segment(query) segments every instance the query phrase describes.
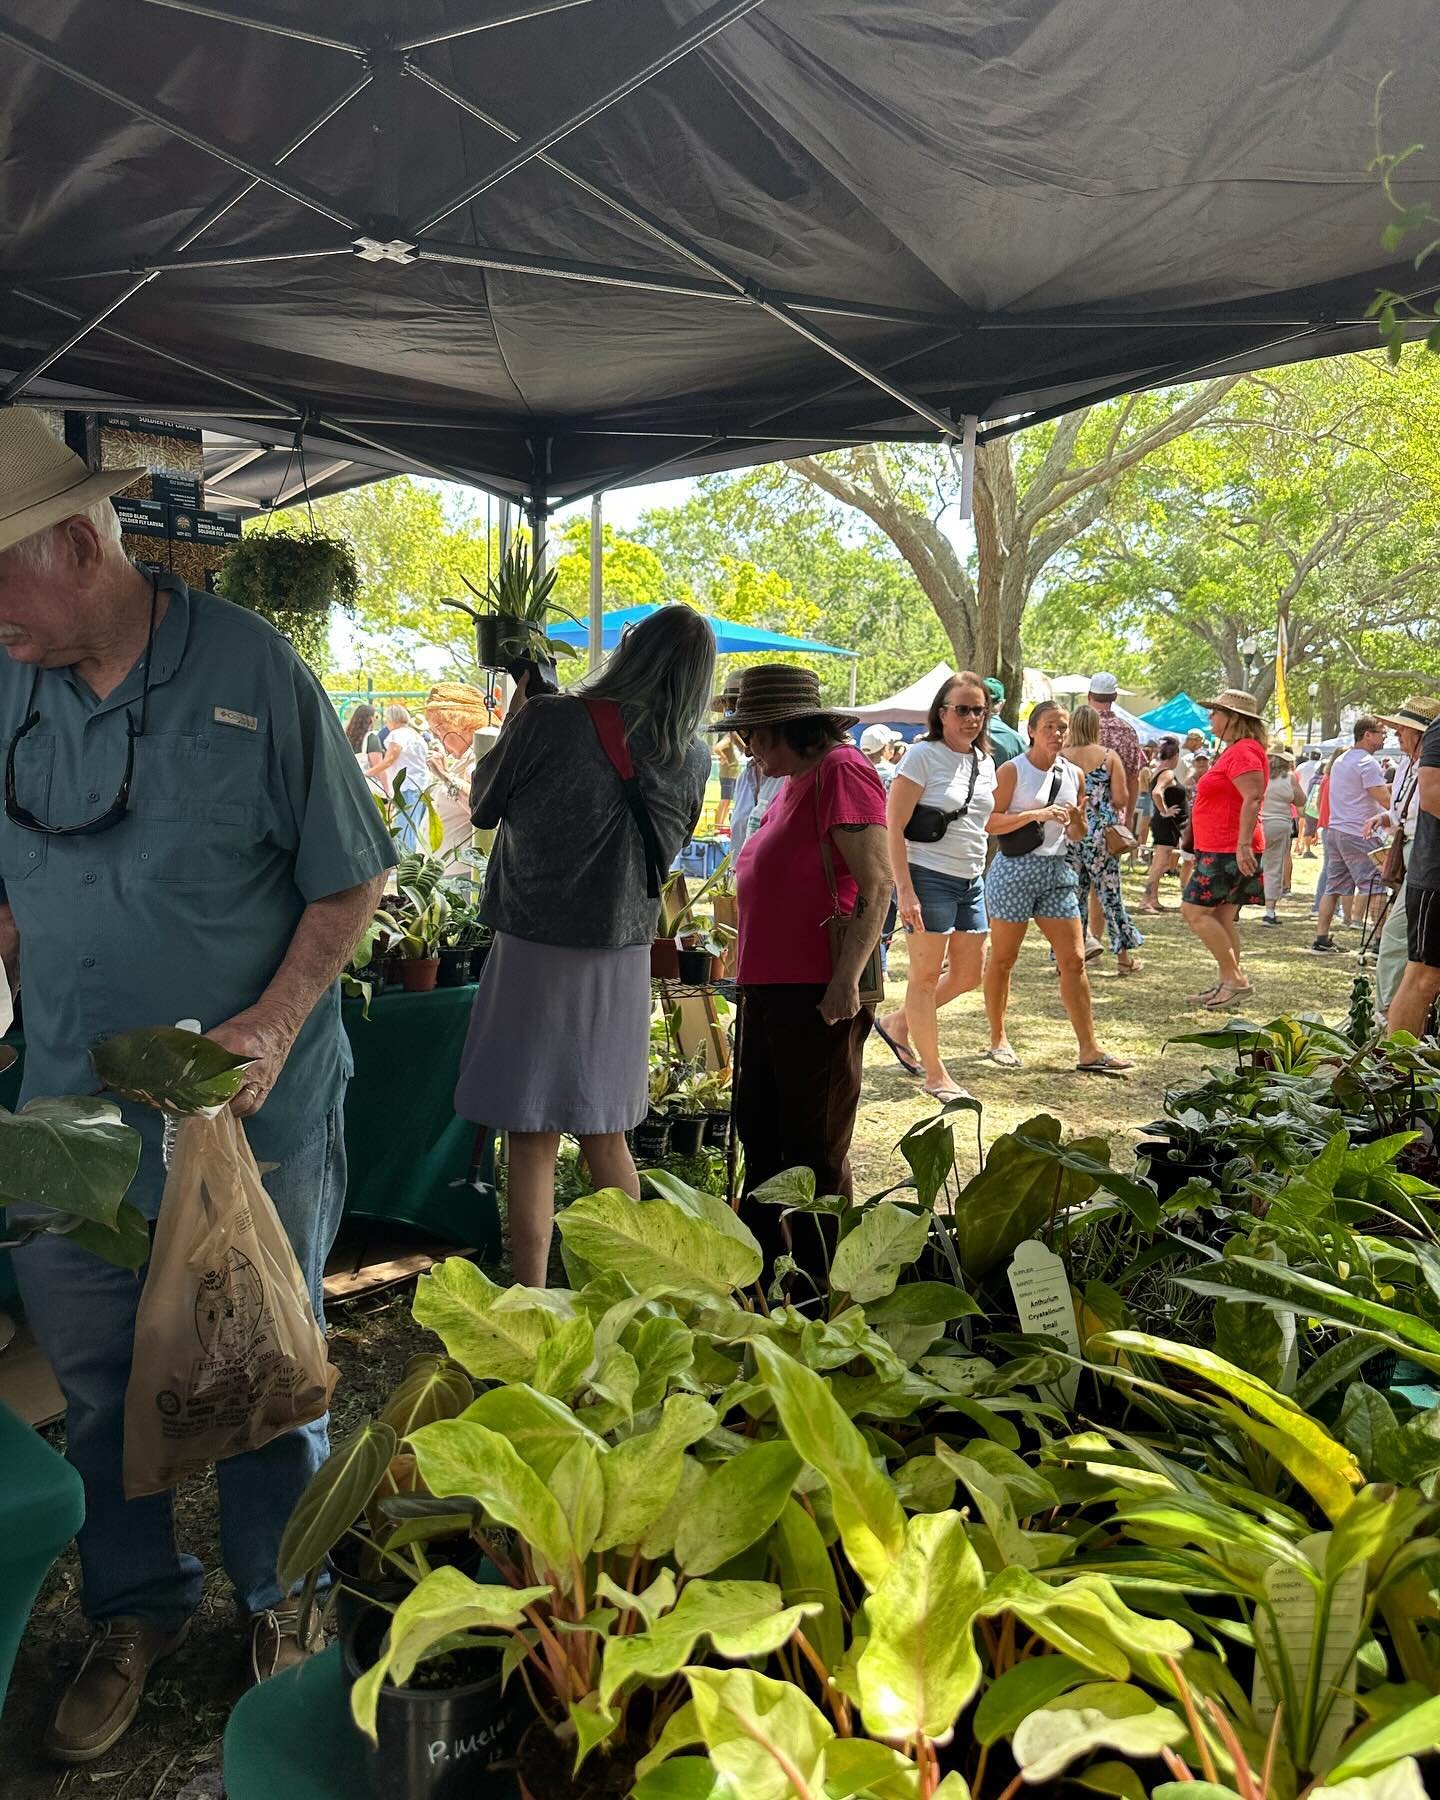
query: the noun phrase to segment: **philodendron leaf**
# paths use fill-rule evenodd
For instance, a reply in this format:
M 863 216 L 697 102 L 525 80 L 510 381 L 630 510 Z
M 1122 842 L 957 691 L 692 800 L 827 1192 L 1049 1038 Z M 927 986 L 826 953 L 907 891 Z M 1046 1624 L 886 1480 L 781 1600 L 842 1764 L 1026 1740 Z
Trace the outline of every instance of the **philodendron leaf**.
M 1440 1743 L 1440 1695 L 1429 1699 L 1359 1737 L 1343 1748 L 1341 1758 L 1327 1773 L 1328 1782 L 1336 1784 L 1358 1777 L 1375 1775 L 1400 1759 L 1434 1751 Z
M 544 1586 L 514 1589 L 504 1586 L 482 1586 L 452 1567 L 439 1567 L 423 1578 L 395 1610 L 380 1659 L 357 1680 L 351 1693 L 351 1709 L 357 1725 L 374 1742 L 376 1738 L 376 1714 L 381 1688 L 387 1677 L 395 1686 L 404 1686 L 427 1650 L 456 1633 L 472 1630 L 507 1630 L 523 1622 L 524 1608 L 552 1592 Z
M 862 1213 L 859 1223 L 839 1243 L 832 1261 L 830 1280 L 832 1291 L 850 1295 L 858 1304 L 876 1300 L 893 1292 L 902 1271 L 918 1259 L 928 1240 L 930 1221 L 928 1213 L 910 1213 L 897 1206 L 881 1202 Z
M 708 1758 L 700 1756 L 679 1756 L 671 1758 L 648 1772 L 641 1774 L 630 1794 L 630 1800 L 726 1800 L 727 1790 Z
M 706 1301 L 728 1298 L 734 1290 L 748 1286 L 759 1277 L 763 1259 L 757 1245 L 749 1245 L 662 1198 L 638 1203 L 620 1189 L 606 1189 L 570 1204 L 559 1214 L 559 1226 L 566 1245 L 594 1270 L 619 1272 L 638 1293 L 678 1296 Z
M 676 1533 L 675 1554 L 684 1572 L 704 1575 L 720 1567 L 761 1538 L 776 1521 L 803 1466 L 801 1458 L 784 1438 L 757 1442 L 714 1468 L 692 1501 Z
M 150 1027 L 113 1036 L 91 1048 L 90 1057 L 102 1086 L 128 1099 L 176 1114 L 217 1114 L 236 1094 L 253 1059 L 235 1055 L 210 1038 L 172 1027 Z
M 576 1733 L 576 1753 L 573 1769 L 576 1775 L 591 1752 L 609 1739 L 619 1722 L 621 1715 L 614 1709 L 600 1706 L 593 1694 L 589 1694 L 579 1703 L 572 1703 L 568 1709 L 570 1721 Z
M 1426 1800 L 1428 1792 L 1419 1763 L 1411 1756 L 1370 1774 L 1351 1776 L 1336 1783 L 1333 1770 L 1325 1784 L 1310 1789 L 1308 1800 Z
M 440 1419 L 460 1416 L 475 1398 L 473 1381 L 444 1357 L 435 1356 L 420 1360 L 410 1368 L 389 1398 L 379 1416 L 381 1422 L 392 1427 L 400 1441 L 405 1440 L 412 1431 Z
M 491 1282 L 475 1264 L 462 1257 L 451 1257 L 418 1279 L 412 1310 L 416 1321 L 438 1333 L 450 1356 L 476 1379 L 503 1382 L 527 1382 L 534 1371 L 540 1347 L 553 1333 L 558 1322 L 553 1310 L 524 1287 L 502 1288 Z
M 1154 1231 L 1160 1221 L 1159 1195 L 1154 1188 L 1109 1167 L 1108 1145 L 1102 1154 L 1093 1154 L 1079 1143 L 1063 1144 L 1047 1137 L 1027 1135 L 1023 1128 L 1016 1134 L 1016 1141 L 1029 1150 L 1036 1151 L 1059 1162 L 1065 1167 L 1093 1180 L 1096 1186 L 1113 1195 L 1127 1207 L 1143 1230 Z
M 827 1669 L 836 1669 L 845 1653 L 844 1622 L 834 1565 L 814 1517 L 792 1496 L 785 1502 L 770 1545 L 776 1573 L 786 1604 L 816 1603 L 819 1609 L 803 1625 L 804 1635 Z
M 987 1617 L 1009 1612 L 1061 1652 L 1095 1672 L 1123 1683 L 1131 1674 L 1129 1651 L 1176 1657 L 1191 1646 L 1190 1632 L 1170 1621 L 1151 1618 L 1131 1611 L 1105 1577 L 1084 1574 L 1052 1585 L 1015 1563 L 1006 1567 L 990 1580 L 978 1612 Z
M 410 1442 L 422 1480 L 433 1494 L 472 1496 L 493 1520 L 514 1530 L 535 1550 L 537 1563 L 568 1581 L 576 1550 L 568 1520 L 550 1489 L 521 1458 L 513 1445 L 497 1432 L 466 1419 L 440 1421 L 416 1432 Z
M 864 1438 L 832 1394 L 824 1379 L 763 1340 L 753 1346 L 759 1370 L 771 1394 L 787 1437 L 798 1453 L 829 1483 L 836 1524 L 852 1564 L 868 1588 L 876 1587 L 905 1543 L 905 1514 L 891 1482 L 874 1460 Z
M 990 1745 L 1011 1735 L 1024 1718 L 1068 1690 L 1086 1683 L 1088 1672 L 1072 1659 L 1058 1654 L 1031 1656 L 1012 1666 L 989 1684 L 976 1709 L 973 1721 L 974 1736 L 983 1745 Z
M 985 1585 L 981 1565 L 958 1512 L 919 1515 L 909 1519 L 904 1547 L 865 1604 L 870 1636 L 857 1662 L 861 1709 L 868 1734 L 882 1739 L 937 1738 L 949 1731 L 981 1682 L 981 1666 L 974 1642 L 974 1615 Z
M 466 1421 L 486 1427 L 504 1437 L 539 1478 L 547 1484 L 554 1467 L 578 1439 L 588 1439 L 599 1450 L 605 1441 L 587 1429 L 564 1404 L 523 1384 L 491 1388 L 477 1397 L 461 1416 Z
M 759 1251 L 758 1241 L 736 1211 L 723 1198 L 691 1187 L 664 1171 L 647 1169 L 641 1181 L 658 1196 L 752 1250 Z
M 1060 1144 L 1061 1124 L 1055 1117 L 1043 1113 L 1022 1123 L 1017 1132 L 1000 1136 L 991 1147 L 984 1169 L 965 1186 L 958 1199 L 951 1224 L 955 1244 L 966 1276 L 983 1277 L 1009 1256 L 1022 1241 L 1036 1234 L 1053 1211 L 1062 1212 L 1090 1197 L 1098 1184 L 1094 1178 L 1056 1159 L 1050 1152 Z M 1108 1147 L 1103 1139 L 1082 1139 L 1067 1148 L 1097 1155 Z M 1051 1148 L 1044 1150 L 1032 1146 L 1038 1139 Z
M 71 1243 L 109 1263 L 134 1271 L 140 1269 L 149 1258 L 151 1246 L 149 1221 L 129 1201 L 121 1201 L 112 1225 L 105 1225 L 67 1213 L 56 1214 L 53 1222 L 47 1221 L 50 1231 L 67 1237 Z
M 0 1107 L 0 1205 L 39 1206 L 115 1230 L 120 1208 L 137 1168 L 140 1154 L 140 1135 L 122 1122 L 118 1107 L 107 1100 L 84 1096 L 34 1099 L 16 1114 Z
M 1101 1748 L 1116 1750 L 1126 1758 L 1157 1756 L 1162 1748 L 1175 1746 L 1187 1735 L 1186 1723 L 1140 1688 L 1126 1684 L 1096 1683 L 1073 1690 L 1027 1716 L 1013 1733 L 1012 1750 L 1028 1785 L 1053 1781 L 1079 1757 Z
M 759 1581 L 711 1581 L 697 1578 L 686 1586 L 674 1608 L 655 1621 L 644 1633 L 606 1640 L 603 1667 L 597 1690 L 602 1704 L 608 1705 L 626 1681 L 633 1678 L 651 1680 L 671 1676 L 684 1668 L 701 1638 L 708 1638 L 719 1656 L 734 1660 L 768 1655 L 788 1641 L 802 1621 L 820 1608 L 812 1603 L 785 1607 L 779 1587 Z
M 819 1777 L 825 1748 L 836 1737 L 829 1723 L 798 1686 L 746 1671 L 688 1667 L 685 1672 L 709 1760 L 725 1784 L 722 1791 L 751 1800 L 797 1800 L 791 1770 L 797 1774 L 810 1795 L 821 1793 Z
M 603 1458 L 600 1470 L 605 1496 L 604 1511 L 595 1547 L 602 1550 L 638 1542 L 670 1505 L 680 1485 L 685 1464 L 684 1452 L 716 1425 L 716 1410 L 698 1395 L 679 1393 L 669 1396 L 657 1427 L 623 1441 Z M 691 1516 L 688 1506 L 680 1524 Z
M 918 1202 L 925 1210 L 933 1210 L 936 1201 L 954 1168 L 955 1159 L 954 1128 L 945 1116 L 922 1119 L 903 1134 L 898 1146 L 913 1175 Z
M 397 1432 L 389 1425 L 370 1419 L 358 1432 L 333 1449 L 305 1488 L 287 1523 L 278 1551 L 277 1578 L 288 1592 L 310 1571 L 319 1567 L 372 1498 L 398 1446 Z
M 980 1315 L 982 1309 L 972 1297 L 949 1283 L 933 1281 L 918 1281 L 901 1284 L 887 1295 L 867 1302 L 864 1309 L 867 1322 L 873 1327 L 896 1325 L 941 1325 L 964 1317 Z
M 822 1791 L 827 1800 L 911 1800 L 919 1793 L 915 1763 L 907 1757 L 886 1745 L 855 1737 L 835 1739 L 825 1747 Z
M 561 1323 L 551 1336 L 541 1343 L 537 1352 L 532 1382 L 536 1390 L 563 1402 L 571 1400 L 594 1365 L 596 1351 L 595 1328 L 591 1320 L 582 1314 Z

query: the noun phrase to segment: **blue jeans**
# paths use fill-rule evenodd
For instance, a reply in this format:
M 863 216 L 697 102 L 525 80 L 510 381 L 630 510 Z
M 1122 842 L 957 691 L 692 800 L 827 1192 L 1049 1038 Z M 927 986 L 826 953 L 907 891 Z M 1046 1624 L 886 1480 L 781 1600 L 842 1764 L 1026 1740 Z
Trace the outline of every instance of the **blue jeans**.
M 83 1577 L 83 1611 L 92 1620 L 128 1614 L 175 1623 L 192 1613 L 200 1601 L 204 1571 L 197 1558 L 177 1551 L 171 1493 L 126 1500 L 121 1482 L 124 1406 L 142 1276 L 111 1265 L 57 1235 L 43 1234 L 15 1253 L 14 1266 L 27 1319 L 66 1396 L 67 1457 L 85 1483 L 85 1522 L 77 1538 Z M 253 1613 L 276 1604 L 283 1597 L 274 1572 L 281 1535 L 299 1496 L 328 1453 L 327 1417 L 216 1464 L 222 1562 L 242 1606 Z M 288 1160 L 262 1177 L 290 1239 L 321 1323 L 323 1266 L 343 1213 L 346 1176 L 342 1105 L 321 1117 Z

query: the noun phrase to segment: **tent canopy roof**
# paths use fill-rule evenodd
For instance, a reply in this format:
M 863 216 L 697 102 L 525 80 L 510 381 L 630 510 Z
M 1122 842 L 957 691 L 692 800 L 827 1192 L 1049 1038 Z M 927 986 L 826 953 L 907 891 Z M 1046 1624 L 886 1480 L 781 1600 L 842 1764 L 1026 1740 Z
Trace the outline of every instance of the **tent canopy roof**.
M 703 614 L 714 633 L 719 654 L 753 654 L 765 651 L 787 652 L 793 654 L 828 654 L 853 657 L 857 652 L 812 640 L 797 638 Z M 641 604 L 615 610 L 604 615 L 602 646 L 607 651 L 615 649 L 626 627 L 660 610 L 656 605 Z M 546 636 L 578 647 L 588 644 L 588 629 L 581 624 L 547 627 Z
M 1368 164 L 1374 94 L 1385 73 L 1386 141 L 1395 149 L 1426 138 L 1440 81 L 1440 29 L 1431 0 L 1308 0 L 1307 5 L 1155 7 L 1153 0 L 1011 0 L 1005 7 L 917 5 L 905 0 L 114 0 L 6 0 L 0 20 L 0 102 L 7 125 L 0 218 L 8 278 L 0 298 L 3 398 L 30 396 L 47 376 L 100 403 L 220 418 L 284 449 L 301 430 L 310 471 L 374 460 L 556 505 L 605 486 L 751 463 L 844 443 L 953 436 L 964 413 L 1007 427 L 1122 391 L 1374 343 L 1362 313 L 1379 285 L 1413 290 L 1426 279 L 1378 246 L 1387 210 Z M 1399 173 L 1402 202 L 1434 191 L 1434 160 L 1417 155 Z
M 1194 728 L 1209 734 L 1209 712 L 1183 691 L 1161 705 L 1142 715 L 1144 721 L 1159 731 L 1182 737 Z

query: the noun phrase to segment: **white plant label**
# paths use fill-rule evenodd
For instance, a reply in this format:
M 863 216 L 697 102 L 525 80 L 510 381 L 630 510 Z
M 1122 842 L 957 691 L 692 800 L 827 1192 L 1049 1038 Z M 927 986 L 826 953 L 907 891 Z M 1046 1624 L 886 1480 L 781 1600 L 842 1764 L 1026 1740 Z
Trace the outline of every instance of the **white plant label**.
M 1040 1334 L 1058 1339 L 1073 1355 L 1080 1356 L 1081 1348 L 1073 1298 L 1062 1258 L 1033 1238 L 1018 1245 L 1009 1268 L 1009 1281 L 1022 1332 Z M 1080 1372 L 1074 1367 L 1058 1384 L 1067 1404 L 1074 1403 Z
M 1325 1718 L 1309 1765 L 1321 1774 L 1336 1761 L 1342 1741 L 1354 1723 L 1353 1669 L 1360 1638 L 1364 1601 L 1365 1570 L 1362 1564 L 1348 1570 L 1335 1585 L 1321 1653 L 1315 1716 Z M 1297 1693 L 1304 1693 L 1311 1675 L 1317 1590 L 1300 1570 L 1287 1563 L 1272 1566 L 1265 1575 L 1265 1589 L 1279 1633 L 1278 1648 L 1267 1616 L 1257 1611 L 1254 1630 L 1272 1659 L 1285 1659 Z M 1278 1706 L 1262 1661 L 1257 1656 L 1251 1699 L 1261 1731 L 1268 1730 Z M 1322 1571 L 1331 1534 L 1326 1530 L 1303 1539 L 1301 1547 L 1315 1569 Z

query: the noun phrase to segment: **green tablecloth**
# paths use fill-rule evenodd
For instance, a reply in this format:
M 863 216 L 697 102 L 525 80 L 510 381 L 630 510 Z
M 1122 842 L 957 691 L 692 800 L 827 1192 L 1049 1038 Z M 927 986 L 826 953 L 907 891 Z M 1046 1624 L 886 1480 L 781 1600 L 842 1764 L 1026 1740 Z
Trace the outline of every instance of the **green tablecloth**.
M 493 1185 L 493 1136 L 454 1116 L 452 1094 L 474 994 L 473 985 L 418 995 L 394 989 L 375 994 L 367 1021 L 358 1001 L 346 1001 L 341 1010 L 354 1055 L 355 1072 L 346 1096 L 345 1134 L 348 1164 L 347 1216 L 412 1224 L 432 1236 L 495 1256 L 501 1249 L 499 1215 Z M 24 1039 L 18 1033 L 6 1041 L 22 1049 L 21 1063 L 0 1076 L 0 1104 L 13 1110 L 18 1099 Z M 0 1307 L 15 1296 L 8 1258 L 0 1252 Z

